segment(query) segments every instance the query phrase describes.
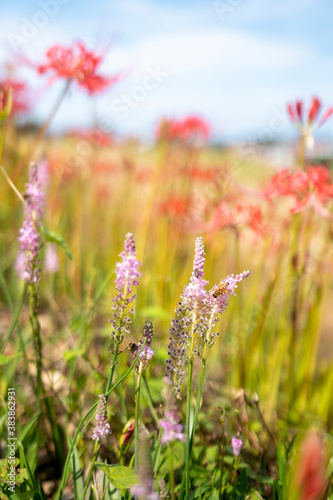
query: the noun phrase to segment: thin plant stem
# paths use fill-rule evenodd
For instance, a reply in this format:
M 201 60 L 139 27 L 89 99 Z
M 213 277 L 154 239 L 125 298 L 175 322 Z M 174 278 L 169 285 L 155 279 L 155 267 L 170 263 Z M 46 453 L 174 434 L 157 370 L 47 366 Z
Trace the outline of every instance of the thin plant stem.
M 38 413 L 40 410 L 40 398 L 43 391 L 42 386 L 41 372 L 42 370 L 42 344 L 40 332 L 40 326 L 38 318 L 38 298 L 37 291 L 34 285 L 30 284 L 28 287 L 29 292 L 30 314 L 30 322 L 32 329 L 34 349 L 35 351 L 36 376 L 37 380 L 36 387 L 37 409 Z
M 171 441 L 169 445 L 169 451 L 170 465 L 169 480 L 170 484 L 170 488 L 171 500 L 175 500 L 175 487 L 174 470 L 174 466 L 173 453 L 174 455 L 173 446 L 173 442 Z
M 222 433 L 222 443 L 221 462 L 221 472 L 219 486 L 219 498 L 222 498 L 223 479 L 224 467 L 225 444 L 225 439 L 224 420 L 224 416 L 222 413 L 221 417 Z
M 307 135 L 305 131 L 303 131 L 300 136 L 299 155 L 299 164 L 302 170 L 304 171 L 305 169 L 305 163 L 306 143 L 306 135 Z
M 83 496 L 83 500 L 85 499 L 90 483 L 92 474 L 94 469 L 94 466 L 98 455 L 99 447 L 100 449 L 100 444 L 98 440 L 96 440 L 93 453 L 91 460 L 90 465 L 88 472 L 85 486 Z
M 145 387 L 148 405 L 152 416 L 155 421 L 156 424 L 159 425 L 159 420 L 154 408 L 151 395 L 149 386 L 146 374 L 144 372 L 143 379 L 144 385 Z
M 191 342 L 190 349 L 189 363 L 188 376 L 187 399 L 186 414 L 186 426 L 185 453 L 185 465 L 186 469 L 185 472 L 186 478 L 185 482 L 186 492 L 186 498 L 189 498 L 190 474 L 190 427 L 191 405 L 192 374 L 193 370 L 193 363 L 195 334 L 195 330 L 197 314 L 197 310 L 195 307 L 192 314 Z
M 138 472 L 138 452 L 139 434 L 138 436 L 139 430 L 139 408 L 140 400 L 141 384 L 142 372 L 143 368 L 142 363 L 140 363 L 138 373 L 138 377 L 136 390 L 135 405 L 135 437 L 134 435 L 135 443 L 135 470 L 137 474 Z
M 208 347 L 210 342 L 211 332 L 213 319 L 216 314 L 215 308 L 213 308 L 210 318 L 209 322 L 203 351 L 201 368 L 200 375 L 199 386 L 197 396 L 195 411 L 193 421 L 192 430 L 190 440 L 190 454 L 192 450 L 195 432 L 196 427 L 200 408 L 200 404 L 203 384 L 208 351 Z
M 119 349 L 121 337 L 121 331 L 123 326 L 124 310 L 123 308 L 119 321 L 119 325 L 117 334 L 116 343 L 113 360 L 112 361 L 107 384 L 105 392 L 105 396 L 107 400 L 107 394 L 111 387 L 114 373 L 117 362 L 117 360 L 119 353 Z M 124 291 L 123 296 L 126 297 L 127 293 L 128 285 L 126 282 L 124 289 Z

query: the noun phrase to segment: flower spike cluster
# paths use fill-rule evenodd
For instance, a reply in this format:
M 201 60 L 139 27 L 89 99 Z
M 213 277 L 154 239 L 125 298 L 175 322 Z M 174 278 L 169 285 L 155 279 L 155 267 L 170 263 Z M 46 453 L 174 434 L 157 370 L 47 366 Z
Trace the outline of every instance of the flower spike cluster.
M 177 398 L 180 398 L 181 387 L 183 382 L 184 372 L 184 367 L 187 361 L 186 352 L 191 340 L 191 331 L 195 338 L 194 346 L 196 344 L 195 352 L 199 352 L 200 346 L 198 345 L 200 338 L 210 347 L 213 345 L 213 339 L 219 334 L 214 334 L 212 330 L 216 325 L 219 320 L 219 316 L 228 305 L 230 296 L 235 294 L 236 285 L 249 275 L 249 270 L 237 275 L 230 274 L 224 281 L 223 292 L 217 294 L 216 291 L 219 285 L 215 285 L 210 291 L 207 291 L 208 282 L 203 278 L 204 274 L 204 269 L 205 255 L 203 242 L 200 236 L 196 241 L 192 275 L 189 283 L 185 288 L 180 301 L 176 310 L 176 316 L 172 321 L 169 334 L 168 355 L 166 362 L 166 375 L 171 381 Z
M 40 275 L 38 256 L 40 248 L 41 240 L 39 231 L 42 221 L 44 202 L 44 195 L 40 189 L 40 184 L 38 180 L 38 173 L 36 163 L 31 163 L 29 173 L 29 182 L 26 186 L 26 190 L 24 196 L 26 205 L 24 210 L 25 216 L 22 228 L 20 230 L 20 234 L 19 239 L 21 255 L 21 278 L 28 283 L 38 283 Z
M 96 413 L 96 418 L 97 424 L 93 432 L 92 439 L 98 441 L 103 438 L 107 435 L 112 433 L 111 432 L 110 426 L 107 422 L 106 398 L 103 394 L 99 395 L 99 400 Z
M 168 355 L 166 362 L 166 374 L 172 382 L 176 395 L 180 400 L 180 390 L 183 382 L 184 368 L 186 361 L 186 349 L 190 339 L 190 335 L 189 331 L 193 321 L 192 313 L 195 309 L 198 320 L 198 334 L 204 328 L 206 312 L 206 306 L 208 305 L 209 297 L 206 287 L 208 282 L 203 279 L 205 256 L 203 241 L 200 236 L 195 243 L 195 253 L 193 265 L 193 269 L 189 284 L 185 288 L 178 306 L 176 310 L 176 317 L 172 321 L 169 334 Z
M 139 270 L 142 261 L 137 261 L 135 245 L 133 234 L 128 233 L 125 239 L 124 250 L 120 255 L 122 261 L 116 263 L 116 275 L 115 286 L 117 293 L 113 300 L 113 304 L 112 308 L 114 312 L 110 321 L 113 327 L 111 338 L 115 342 L 120 344 L 123 339 L 124 334 L 129 333 L 129 326 L 132 320 L 131 317 L 134 312 L 134 307 L 128 308 L 134 301 L 137 295 L 133 293 L 133 287 L 138 285 L 141 274 Z

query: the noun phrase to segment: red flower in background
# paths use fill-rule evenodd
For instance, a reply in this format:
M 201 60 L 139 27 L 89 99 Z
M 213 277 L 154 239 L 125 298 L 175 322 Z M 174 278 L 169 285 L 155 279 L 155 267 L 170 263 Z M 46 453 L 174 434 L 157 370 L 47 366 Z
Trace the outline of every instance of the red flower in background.
M 224 227 L 233 227 L 239 230 L 246 228 L 251 228 L 257 236 L 265 232 L 265 227 L 263 221 L 262 212 L 261 208 L 250 204 L 230 204 L 226 202 L 222 202 L 215 210 L 212 221 L 210 226 L 210 230 L 215 231 L 223 228 Z
M 282 170 L 273 176 L 272 180 L 264 190 L 264 195 L 268 200 L 278 196 L 290 196 L 295 199 L 295 204 L 291 209 L 291 213 L 295 213 L 300 211 L 307 205 L 311 206 L 320 214 L 326 216 L 331 216 L 330 212 L 327 211 L 324 206 L 333 198 L 333 185 L 331 182 L 329 172 L 326 167 L 319 166 L 315 167 L 311 167 L 305 172 L 298 171 L 294 172 L 287 169 Z
M 204 141 L 208 139 L 210 131 L 210 127 L 207 121 L 200 117 L 195 115 L 191 115 L 181 119 L 163 119 L 159 125 L 157 131 L 156 136 L 158 140 L 177 141 L 184 143 L 195 142 L 199 140 Z
M 287 106 L 287 110 L 290 118 L 295 125 L 301 128 L 307 127 L 312 129 L 320 127 L 323 123 L 331 117 L 333 113 L 333 107 L 328 107 L 319 120 L 320 111 L 322 107 L 322 104 L 320 99 L 316 97 L 313 97 L 309 108 L 307 116 L 304 111 L 304 105 L 303 101 L 299 100 L 294 104 L 289 103 Z M 318 119 L 317 124 L 313 127 L 314 122 Z
M 172 196 L 166 202 L 161 203 L 160 208 L 161 212 L 165 214 L 170 217 L 176 217 L 183 216 L 187 215 L 190 207 L 191 203 L 189 199 Z
M 327 459 L 324 446 L 321 437 L 314 432 L 310 432 L 303 441 L 301 449 L 299 453 L 298 462 L 296 472 L 296 484 L 300 490 L 297 498 L 300 500 L 319 500 L 322 496 L 326 483 L 326 471 Z
M 61 77 L 70 80 L 75 80 L 79 85 L 87 90 L 90 95 L 104 90 L 119 81 L 120 75 L 115 75 L 111 77 L 104 77 L 97 73 L 99 67 L 102 62 L 103 55 L 97 55 L 87 49 L 82 42 L 74 42 L 71 47 L 66 47 L 59 45 L 55 45 L 48 49 L 46 53 L 46 64 L 35 65 L 39 74 L 52 73 L 51 81 Z
M 82 130 L 73 130 L 71 131 L 71 135 L 76 136 L 80 138 L 82 138 L 88 141 L 93 144 L 95 144 L 101 146 L 107 146 L 112 144 L 113 143 L 113 139 L 111 135 L 101 130 L 102 129 L 94 128 L 96 129 Z
M 27 85 L 23 81 L 12 78 L 7 78 L 7 79 L 0 81 L 0 113 L 4 110 L 8 103 L 9 93 L 11 88 L 12 94 L 12 103 L 10 111 L 12 115 L 16 115 L 28 111 L 30 107 L 30 104 L 28 96 L 28 89 Z

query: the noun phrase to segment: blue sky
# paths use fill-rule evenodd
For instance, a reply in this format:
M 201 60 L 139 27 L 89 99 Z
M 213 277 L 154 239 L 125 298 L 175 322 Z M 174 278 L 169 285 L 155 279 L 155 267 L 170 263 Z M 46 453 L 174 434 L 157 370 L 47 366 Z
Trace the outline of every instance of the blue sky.
M 24 37 L 27 20 L 35 25 L 34 34 L 18 46 L 30 58 L 41 62 L 46 48 L 55 42 L 67 44 L 76 39 L 84 40 L 89 47 L 99 50 L 110 48 L 102 69 L 105 74 L 123 71 L 128 75 L 108 93 L 91 99 L 77 87 L 60 107 L 53 124 L 54 131 L 71 126 L 85 127 L 97 120 L 122 133 L 150 137 L 160 116 L 182 116 L 189 113 L 198 113 L 211 121 L 215 137 L 227 140 L 283 136 L 293 135 L 293 130 L 285 118 L 285 103 L 302 97 L 307 102 L 314 95 L 318 95 L 327 104 L 333 104 L 333 39 L 331 26 L 333 15 L 333 3 L 329 0 L 220 0 L 212 1 L 180 0 L 163 1 L 141 0 L 48 0 L 7 2 L 0 0 L 1 15 L 0 56 L 1 61 L 14 60 L 17 52 L 13 43 L 13 34 Z M 61 89 L 61 81 L 48 88 L 44 79 L 25 68 L 20 71 L 39 90 L 34 115 L 38 119 L 45 117 Z M 45 20 L 45 26 L 35 26 L 43 6 L 48 5 L 52 12 Z M 333 120 L 323 127 L 322 133 L 331 141 L 333 131 Z

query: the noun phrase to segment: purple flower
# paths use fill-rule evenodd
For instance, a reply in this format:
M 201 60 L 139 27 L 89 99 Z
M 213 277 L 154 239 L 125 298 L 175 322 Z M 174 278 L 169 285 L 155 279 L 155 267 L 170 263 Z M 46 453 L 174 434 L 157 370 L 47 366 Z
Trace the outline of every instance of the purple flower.
M 43 214 L 44 200 L 44 195 L 40 189 L 40 184 L 38 180 L 37 167 L 36 163 L 31 163 L 29 173 L 29 182 L 26 186 L 26 190 L 24 196 L 26 205 L 25 205 L 23 226 L 20 230 L 19 242 L 20 244 L 20 249 L 24 254 L 24 271 L 21 256 L 20 275 L 27 283 L 36 283 L 39 281 L 40 273 L 38 257 L 41 241 L 39 231 Z
M 156 352 L 150 348 L 153 335 L 153 325 L 151 321 L 146 321 L 143 330 L 143 335 L 136 348 L 132 351 L 135 358 L 140 350 L 141 350 L 138 360 L 140 368 L 142 369 L 146 367 Z
M 234 291 L 237 287 L 238 283 L 248 276 L 249 270 L 235 276 L 231 274 L 219 285 L 215 285 L 208 293 L 207 288 L 208 283 L 203 277 L 204 271 L 205 255 L 203 242 L 200 236 L 195 243 L 195 252 L 193 265 L 193 269 L 189 284 L 185 287 L 176 311 L 176 316 L 172 321 L 169 336 L 168 353 L 168 358 L 166 361 L 166 373 L 173 385 L 176 396 L 180 399 L 180 393 L 184 375 L 184 368 L 186 361 L 186 350 L 189 346 L 192 334 L 194 337 L 194 353 L 202 349 L 202 342 L 198 343 L 200 339 L 210 347 L 214 344 L 213 340 L 219 334 L 212 331 L 218 321 L 220 315 L 228 305 L 230 295 L 235 295 Z
M 180 392 L 183 381 L 184 368 L 186 361 L 186 351 L 190 338 L 190 330 L 193 325 L 194 312 L 198 336 L 205 324 L 204 320 L 209 302 L 209 296 L 206 287 L 208 283 L 203 277 L 205 257 L 204 246 L 201 236 L 195 241 L 195 252 L 193 265 L 193 269 L 189 284 L 185 288 L 181 300 L 176 310 L 176 318 L 172 320 L 169 336 L 168 353 L 169 358 L 166 361 L 166 373 L 173 385 L 176 395 L 180 399 Z
M 182 302 L 185 308 L 192 311 L 195 308 L 201 307 L 206 304 L 208 296 L 208 292 L 206 291 L 207 281 L 203 279 L 205 256 L 204 247 L 203 242 L 201 237 L 197 237 L 195 244 L 195 253 L 193 265 L 193 271 L 190 279 L 190 283 L 186 286 L 182 295 Z
M 141 274 L 139 270 L 141 262 L 136 259 L 134 236 L 129 232 L 126 236 L 124 246 L 125 250 L 120 255 L 122 261 L 116 263 L 116 274 L 115 287 L 118 292 L 114 298 L 112 308 L 114 312 L 110 321 L 113 327 L 111 338 L 115 344 L 119 344 L 123 341 L 124 334 L 129 333 L 129 326 L 132 320 L 131 316 L 134 312 L 134 307 L 128 309 L 128 305 L 134 302 L 136 296 L 133 292 L 133 287 L 138 285 Z
M 165 418 L 163 421 L 162 418 L 159 422 L 163 430 L 162 441 L 161 439 L 162 444 L 166 444 L 177 440 L 180 441 L 185 441 L 185 435 L 183 431 L 183 425 L 179 423 L 179 416 L 176 411 L 165 412 Z
M 110 426 L 107 422 L 106 398 L 103 394 L 99 395 L 99 400 L 96 413 L 96 417 L 97 424 L 93 432 L 92 439 L 98 441 L 103 438 L 107 435 L 112 433 L 111 432 Z
M 231 442 L 233 450 L 233 453 L 235 457 L 238 457 L 240 454 L 241 449 L 243 444 L 242 440 L 235 437 L 233 437 Z

